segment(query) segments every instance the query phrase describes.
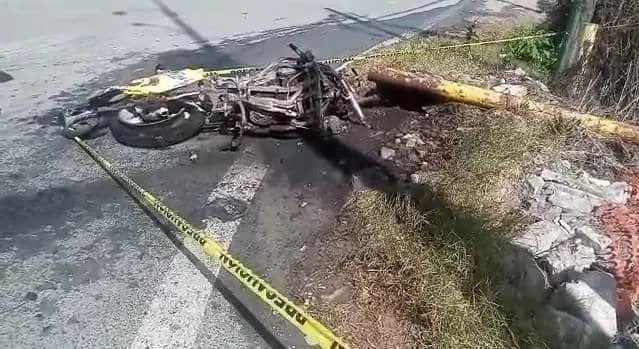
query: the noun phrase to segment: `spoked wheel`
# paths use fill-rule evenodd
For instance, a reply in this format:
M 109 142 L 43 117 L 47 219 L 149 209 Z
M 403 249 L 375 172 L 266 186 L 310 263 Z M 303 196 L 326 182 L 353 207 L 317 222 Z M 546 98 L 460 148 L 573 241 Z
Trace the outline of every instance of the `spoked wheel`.
M 156 121 L 149 122 L 144 120 L 134 109 L 121 109 L 117 117 L 111 119 L 109 127 L 113 136 L 117 142 L 128 146 L 142 148 L 164 148 L 187 140 L 198 134 L 202 129 L 205 123 L 206 115 L 202 112 L 191 106 L 177 102 L 170 102 L 166 104 L 169 115 L 167 118 Z

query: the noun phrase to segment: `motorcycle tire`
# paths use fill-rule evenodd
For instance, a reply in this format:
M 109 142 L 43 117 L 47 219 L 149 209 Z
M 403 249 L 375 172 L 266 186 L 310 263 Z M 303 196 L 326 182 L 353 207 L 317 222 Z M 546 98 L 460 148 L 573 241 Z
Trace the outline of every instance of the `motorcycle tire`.
M 112 118 L 109 127 L 112 135 L 117 142 L 127 146 L 139 148 L 163 148 L 183 142 L 195 136 L 202 130 L 206 118 L 205 114 L 197 110 L 190 109 L 188 118 L 182 113 L 171 118 L 154 122 L 137 124 L 125 123 L 118 117 Z

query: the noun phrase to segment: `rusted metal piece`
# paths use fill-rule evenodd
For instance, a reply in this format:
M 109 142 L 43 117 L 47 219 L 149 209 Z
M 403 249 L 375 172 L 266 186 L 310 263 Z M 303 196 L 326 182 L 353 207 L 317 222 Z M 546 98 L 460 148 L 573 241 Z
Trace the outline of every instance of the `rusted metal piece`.
M 501 108 L 506 109 L 513 108 L 525 110 L 537 116 L 546 117 L 559 117 L 570 120 L 577 120 L 583 128 L 601 137 L 625 140 L 630 142 L 639 143 L 639 127 L 609 118 L 582 113 L 564 108 L 501 93 L 488 89 L 463 84 L 446 80 L 439 76 L 427 73 L 421 73 L 417 74 L 389 68 L 374 67 L 369 70 L 367 78 L 379 85 L 384 85 L 416 91 L 429 95 L 434 95 L 447 100 L 487 108 Z

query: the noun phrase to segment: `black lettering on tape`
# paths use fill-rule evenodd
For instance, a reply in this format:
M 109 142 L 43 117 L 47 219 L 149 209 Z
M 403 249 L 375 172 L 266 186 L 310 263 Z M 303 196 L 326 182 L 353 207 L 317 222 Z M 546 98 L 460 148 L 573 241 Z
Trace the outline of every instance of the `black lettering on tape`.
M 274 304 L 281 308 L 286 304 L 284 300 L 279 297 L 277 297 L 277 298 L 274 302 Z
M 265 290 L 266 288 L 266 286 L 261 283 L 259 283 L 257 287 L 258 291 L 261 292 Z
M 273 291 L 269 290 L 268 289 L 265 293 L 267 299 L 272 300 L 276 297 L 276 295 Z
M 305 325 L 306 321 L 307 321 L 306 317 L 299 313 L 298 312 L 295 316 L 295 320 L 301 325 Z
M 230 268 L 235 268 L 237 265 L 238 264 L 229 258 L 227 261 Z
M 297 313 L 297 311 L 294 307 L 289 304 L 287 304 L 285 308 L 286 313 L 290 316 L 288 317 L 294 318 Z
M 339 343 L 335 341 L 331 344 L 330 349 L 344 349 L 346 348 Z
M 246 279 L 248 277 L 249 280 L 250 278 L 250 274 L 246 271 L 243 270 L 239 271 L 239 274 L 241 278 Z

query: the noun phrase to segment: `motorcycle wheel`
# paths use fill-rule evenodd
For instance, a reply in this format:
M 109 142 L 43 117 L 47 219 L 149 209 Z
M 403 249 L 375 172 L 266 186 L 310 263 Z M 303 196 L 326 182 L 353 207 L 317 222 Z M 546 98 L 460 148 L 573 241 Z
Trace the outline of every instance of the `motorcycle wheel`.
M 131 147 L 142 148 L 163 148 L 183 142 L 195 136 L 202 130 L 206 118 L 205 114 L 195 109 L 190 108 L 188 110 L 170 118 L 150 123 L 143 122 L 138 124 L 126 122 L 122 121 L 120 117 L 113 117 L 109 125 L 110 131 L 117 142 Z M 120 112 L 129 112 L 124 109 Z

